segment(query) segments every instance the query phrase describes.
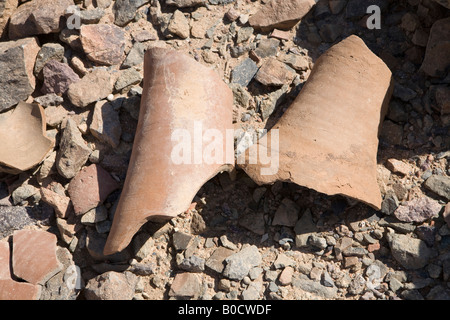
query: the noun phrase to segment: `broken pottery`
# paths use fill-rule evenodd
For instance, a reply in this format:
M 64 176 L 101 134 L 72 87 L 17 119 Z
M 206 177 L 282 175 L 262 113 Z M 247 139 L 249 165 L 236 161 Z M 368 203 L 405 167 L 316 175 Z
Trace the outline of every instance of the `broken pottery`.
M 342 195 L 357 199 L 379 210 L 381 206 L 381 195 L 377 182 L 377 161 L 378 135 L 392 91 L 392 80 L 390 71 L 383 61 L 371 52 L 358 36 L 350 36 L 332 47 L 317 60 L 310 76 L 297 98 L 267 135 L 240 155 L 237 162 L 254 181 L 260 185 L 273 183 L 279 180 L 294 183 L 330 195 Z M 272 159 L 279 158 L 279 166 L 271 168 L 272 164 L 264 164 L 258 154 L 267 155 Z M 280 142 L 276 145 L 277 139 L 271 139 L 277 134 Z
M 134 235 L 144 223 L 150 220 L 154 221 L 167 220 L 176 216 L 188 209 L 195 195 L 204 183 L 222 171 L 231 171 L 234 167 L 234 158 L 211 164 L 200 161 L 186 161 L 180 164 L 173 160 L 173 152 L 179 144 L 175 133 L 185 133 L 191 139 L 184 145 L 193 151 L 193 158 L 197 157 L 195 141 L 200 126 L 200 134 L 204 134 L 208 129 L 218 130 L 225 140 L 227 129 L 232 129 L 232 113 L 233 97 L 232 92 L 213 70 L 209 69 L 187 56 L 177 52 L 161 48 L 152 48 L 147 51 L 145 57 L 144 86 L 137 129 L 128 171 L 117 209 L 114 216 L 113 223 L 103 254 L 108 255 L 123 250 L 130 242 Z
M 14 174 L 30 169 L 42 161 L 47 154 L 54 146 L 54 141 L 48 138 L 45 134 L 46 121 L 44 112 L 41 106 L 34 104 L 29 104 L 21 101 L 15 108 L 11 114 L 3 116 L 0 120 L 0 172 L 6 172 Z

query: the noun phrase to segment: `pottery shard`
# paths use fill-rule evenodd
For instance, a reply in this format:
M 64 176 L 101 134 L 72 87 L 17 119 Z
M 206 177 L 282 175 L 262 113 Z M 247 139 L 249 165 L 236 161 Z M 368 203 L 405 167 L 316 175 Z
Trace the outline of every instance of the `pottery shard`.
M 54 141 L 44 136 L 45 120 L 44 110 L 39 105 L 20 102 L 9 117 L 0 119 L 0 172 L 4 171 L 12 173 L 16 172 L 25 171 L 32 168 L 43 160 L 46 155 L 54 146 Z
M 6 34 L 5 30 L 10 18 L 10 17 L 16 9 L 18 5 L 18 0 L 0 0 L 0 38 L 1 38 Z
M 20 5 L 10 18 L 9 29 L 9 37 L 13 39 L 26 37 L 34 35 L 54 33 L 59 32 L 62 28 L 64 23 L 63 18 L 66 10 L 69 6 L 74 5 L 73 0 L 62 0 L 58 1 L 48 0 L 33 0 Z
M 88 147 L 81 134 L 74 120 L 68 119 L 61 138 L 60 148 L 57 154 L 56 162 L 56 166 L 59 174 L 65 178 L 69 179 L 74 177 L 81 168 L 87 161 L 92 150 Z
M 96 164 L 93 164 L 84 168 L 73 178 L 69 184 L 68 190 L 74 209 L 76 215 L 84 214 L 91 209 L 96 207 L 103 202 L 112 191 L 116 190 L 119 186 L 109 173 L 100 166 Z
M 58 94 L 64 94 L 67 90 L 70 84 L 76 82 L 80 80 L 79 76 L 76 74 L 70 66 L 64 63 L 59 62 L 55 60 L 52 60 L 45 64 L 43 70 L 43 74 L 44 82 L 41 91 L 45 94 L 53 93 Z
M 363 41 L 358 36 L 351 36 L 332 47 L 318 59 L 307 82 L 293 103 L 266 136 L 238 157 L 237 162 L 258 185 L 269 184 L 279 180 L 295 183 L 329 195 L 339 194 L 360 200 L 379 210 L 381 206 L 381 195 L 377 182 L 377 153 L 379 128 L 387 109 L 392 90 L 391 73 L 387 66 L 367 48 Z M 262 165 L 257 155 L 263 155 L 270 160 L 264 159 Z
M 39 300 L 41 293 L 41 286 L 23 282 L 18 282 L 11 279 L 7 279 L 3 280 L 0 279 L 0 300 Z
M 7 241 L 0 241 L 0 280 L 10 279 L 11 278 L 10 269 L 10 252 L 9 245 Z
M 398 220 L 405 222 L 424 222 L 424 221 L 438 216 L 442 206 L 436 201 L 425 196 L 420 198 L 416 198 L 400 206 L 395 210 L 394 214 Z
M 94 70 L 90 73 L 84 76 L 81 80 L 71 84 L 67 91 L 67 95 L 69 99 L 72 104 L 78 107 L 85 107 L 94 102 L 98 101 L 107 97 L 113 90 L 114 83 L 113 82 L 108 71 L 99 68 Z
M 426 74 L 432 77 L 437 77 L 444 76 L 450 65 L 450 55 L 447 53 L 450 52 L 450 17 L 436 21 L 431 28 L 425 55 L 421 68 Z
M 10 108 L 19 102 L 26 100 L 29 96 L 34 91 L 36 82 L 33 72 L 34 64 L 36 57 L 40 49 L 36 38 L 27 38 L 14 41 L 0 42 L 0 112 Z
M 144 69 L 144 86 L 141 102 L 139 119 L 131 157 L 125 182 L 105 249 L 105 254 L 115 253 L 125 248 L 142 225 L 149 220 L 168 220 L 186 211 L 190 206 L 195 195 L 204 183 L 222 171 L 231 171 L 234 166 L 233 152 L 226 152 L 230 149 L 225 140 L 227 130 L 232 128 L 233 93 L 214 71 L 199 63 L 190 57 L 175 51 L 162 48 L 153 48 L 146 51 Z M 199 134 L 199 126 L 204 131 L 220 132 L 222 137 L 214 136 L 215 144 L 219 150 L 214 154 L 222 156 L 211 159 L 206 148 L 191 153 L 180 149 L 181 144 L 172 140 L 177 133 L 186 132 L 192 137 Z M 188 142 L 189 150 L 192 142 Z M 149 189 L 149 185 L 156 186 Z
M 122 28 L 111 24 L 95 24 L 93 25 L 83 25 L 80 30 L 80 38 L 83 49 L 88 59 L 96 63 L 104 65 L 112 65 L 119 64 L 124 59 L 125 41 L 125 33 Z
M 14 275 L 32 284 L 43 284 L 54 275 L 61 270 L 61 265 L 56 255 L 57 242 L 57 238 L 54 234 L 40 230 L 30 230 L 25 229 L 14 232 L 13 237 L 13 245 L 12 268 Z
M 255 14 L 249 18 L 249 24 L 256 29 L 261 29 L 263 32 L 270 31 L 276 28 L 284 30 L 292 28 L 296 23 L 306 15 L 315 4 L 315 0 L 272 0 L 266 4 Z

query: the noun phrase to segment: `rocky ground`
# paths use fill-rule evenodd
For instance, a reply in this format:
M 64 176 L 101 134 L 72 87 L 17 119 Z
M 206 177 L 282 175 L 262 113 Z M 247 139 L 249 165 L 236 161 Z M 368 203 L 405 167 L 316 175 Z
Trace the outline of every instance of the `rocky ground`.
M 74 1 L 80 12 L 81 29 L 68 29 L 69 23 L 75 23 L 73 1 L 32 0 L 28 1 L 0 0 L 0 119 L 9 116 L 19 101 L 36 102 L 45 108 L 47 135 L 55 139 L 55 146 L 38 166 L 23 173 L 0 173 L 0 295 L 4 299 L 213 299 L 217 300 L 254 299 L 304 300 L 313 299 L 348 300 L 404 299 L 423 300 L 450 299 L 450 134 L 450 76 L 435 71 L 435 65 L 449 63 L 449 9 L 449 1 L 425 0 L 391 1 L 319 0 L 296 25 L 286 31 L 274 29 L 262 31 L 248 21 L 269 0 L 174 0 L 158 1 L 96 0 Z M 384 199 L 381 212 L 341 196 L 329 196 L 292 184 L 278 182 L 270 186 L 258 186 L 240 170 L 234 180 L 224 173 L 207 182 L 197 194 L 190 209 L 165 224 L 147 223 L 138 233 L 127 250 L 110 257 L 103 256 L 102 252 L 124 181 L 137 123 L 143 75 L 143 54 L 149 47 L 162 46 L 184 52 L 216 71 L 234 92 L 234 125 L 254 135 L 261 129 L 271 127 L 289 106 L 307 79 L 317 57 L 334 44 L 352 34 L 358 35 L 391 69 L 396 82 L 388 114 L 383 123 L 378 154 L 378 182 Z M 371 3 L 381 7 L 381 29 L 368 29 L 366 10 Z M 257 72 L 262 66 L 271 74 Z M 431 29 L 439 21 L 443 27 Z M 432 52 L 440 44 L 441 52 Z

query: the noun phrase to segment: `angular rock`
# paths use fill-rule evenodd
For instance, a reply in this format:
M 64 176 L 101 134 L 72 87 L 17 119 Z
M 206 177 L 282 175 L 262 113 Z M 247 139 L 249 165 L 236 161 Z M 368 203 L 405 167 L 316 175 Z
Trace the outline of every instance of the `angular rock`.
M 27 226 L 34 225 L 37 221 L 33 219 L 26 207 L 20 206 L 5 206 L 1 205 L 0 208 L 0 239 L 7 237 L 13 234 L 14 230 L 20 230 Z
M 45 231 L 39 230 L 25 230 L 15 231 L 13 235 L 13 245 L 12 266 L 12 270 L 15 276 L 33 284 L 43 284 L 54 275 L 61 270 L 61 265 L 56 255 L 57 239 L 55 235 Z
M 78 107 L 85 107 L 92 103 L 106 98 L 113 90 L 113 83 L 110 75 L 108 71 L 99 68 L 94 70 L 90 73 L 84 76 L 81 80 L 70 85 L 67 91 L 67 95 L 69 99 L 72 104 Z
M 6 27 L 8 23 L 11 16 L 16 9 L 18 5 L 19 0 L 0 0 L 0 39 L 7 35 L 6 31 Z
M 120 91 L 124 89 L 126 89 L 132 86 L 133 85 L 139 84 L 142 80 L 142 75 L 134 68 L 130 68 L 123 71 L 122 71 L 117 80 L 114 87 L 116 91 Z
M 437 106 L 437 110 L 439 111 L 441 115 L 445 115 L 450 114 L 450 87 L 446 86 L 438 86 L 435 91 L 435 98 Z
M 259 69 L 257 65 L 252 59 L 248 58 L 244 59 L 241 63 L 233 69 L 231 75 L 231 82 L 233 83 L 237 83 L 244 87 L 246 87 L 250 82 L 253 78 Z
M 406 222 L 423 222 L 434 217 L 437 217 L 442 207 L 438 202 L 429 198 L 430 197 L 422 196 L 424 197 L 412 199 L 406 203 L 401 205 L 395 210 L 394 214 L 398 220 Z
M 427 189 L 432 191 L 438 195 L 447 199 L 448 200 L 450 200 L 450 177 L 439 175 L 433 175 L 427 179 L 424 184 Z
M 89 10 L 84 10 L 80 12 L 80 19 L 82 24 L 97 24 L 105 14 L 105 11 L 101 8 L 97 7 L 97 8 Z
M 44 107 L 48 107 L 53 106 L 51 107 L 57 106 L 63 103 L 64 102 L 64 98 L 53 93 L 51 93 L 38 97 L 34 98 L 34 101 Z
M 102 65 L 113 65 L 121 63 L 124 58 L 124 53 L 126 41 L 125 38 L 125 33 L 120 27 L 110 24 L 97 24 L 93 25 L 83 25 L 80 30 L 80 38 L 83 50 L 89 60 Z
M 84 168 L 73 178 L 69 184 L 68 191 L 70 197 L 73 204 L 74 210 L 76 215 L 84 214 L 91 209 L 96 207 L 100 204 L 104 202 L 108 195 L 119 187 L 118 183 L 113 179 L 109 173 L 100 166 L 96 164 L 93 164 Z
M 119 145 L 122 132 L 121 125 L 118 112 L 114 108 L 112 104 L 105 100 L 103 100 L 96 103 L 95 106 L 91 124 L 90 123 L 89 129 L 92 135 L 101 141 L 107 143 L 115 148 Z
M 146 47 L 143 43 L 137 42 L 136 42 L 131 49 L 128 54 L 121 67 L 128 68 L 142 64 L 144 60 L 144 56 Z
M 447 8 L 448 9 L 450 9 L 450 1 L 448 0 L 434 0 L 434 1 Z
M 450 17 L 436 21 L 431 28 L 424 60 L 420 69 L 425 72 L 428 76 L 435 77 L 443 76 L 450 65 L 450 56 L 448 53 L 450 50 Z
M 193 238 L 193 236 L 189 234 L 182 232 L 175 232 L 172 237 L 172 242 L 175 249 L 175 250 L 179 251 L 186 250 L 189 244 Z
M 450 227 L 450 203 L 447 203 L 447 205 L 445 207 L 443 214 L 444 219 L 449 227 Z
M 288 267 L 284 268 L 280 275 L 278 280 L 280 284 L 280 285 L 285 286 L 290 285 L 292 282 L 292 278 L 295 270 L 293 267 L 289 266 L 286 266 Z
M 34 75 L 38 77 L 39 79 L 43 79 L 42 70 L 47 62 L 51 60 L 55 60 L 61 62 L 64 57 L 64 47 L 58 43 L 45 43 L 41 48 L 37 55 L 34 67 Z
M 256 246 L 252 245 L 245 248 L 238 252 L 233 254 L 225 259 L 226 265 L 223 274 L 226 277 L 233 280 L 242 280 L 246 276 L 247 276 L 251 268 L 258 266 L 262 261 L 261 255 L 258 250 Z
M 12 173 L 17 173 L 21 171 L 25 171 L 32 168 L 42 161 L 48 153 L 54 146 L 54 141 L 48 138 L 44 132 L 45 124 L 45 115 L 43 109 L 39 105 L 20 102 L 9 116 L 0 120 L 0 149 L 0 172 L 4 171 Z
M 310 209 L 306 209 L 302 216 L 301 217 L 297 222 L 294 229 L 296 236 L 295 242 L 297 247 L 301 248 L 307 246 L 307 242 L 310 235 L 311 235 L 317 231 L 317 227 L 312 219 L 312 215 Z
M 168 294 L 171 297 L 184 297 L 193 298 L 197 297 L 200 293 L 201 286 L 201 282 L 200 278 L 197 274 L 188 272 L 183 272 L 185 273 L 180 273 L 176 274 L 174 279 L 172 283 Z
M 217 272 L 218 273 L 222 273 L 225 267 L 225 259 L 229 257 L 231 255 L 235 253 L 233 250 L 223 247 L 218 247 L 206 261 L 205 266 L 212 270 Z
M 256 29 L 260 29 L 264 32 L 270 31 L 276 28 L 284 30 L 291 28 L 305 16 L 315 4 L 315 0 L 272 0 L 264 5 L 259 11 L 249 18 L 249 24 Z
M 298 221 L 298 217 L 300 209 L 298 205 L 293 201 L 288 198 L 282 199 L 282 201 L 276 212 L 273 220 L 271 225 L 281 225 L 290 227 L 294 227 Z
M 106 207 L 102 205 L 99 206 L 90 210 L 84 214 L 81 218 L 81 222 L 82 224 L 91 225 L 104 221 L 109 218 L 108 217 L 108 213 Z
M 280 44 L 280 41 L 276 39 L 270 38 L 266 39 L 262 39 L 259 43 L 258 46 L 254 51 L 257 57 L 262 58 L 264 58 L 272 56 L 276 56 L 278 52 L 278 48 Z
M 113 11 L 115 19 L 114 23 L 122 28 L 124 26 L 133 20 L 139 7 L 149 2 L 149 0 L 116 0 L 113 6 Z
M 298 279 L 294 279 L 292 282 L 292 286 L 313 294 L 317 296 L 322 299 L 332 299 L 336 296 L 337 292 L 337 287 L 327 287 L 323 285 L 319 282 L 314 280 L 308 279 L 305 275 L 301 275 Z
M 168 32 L 181 38 L 181 39 L 185 39 L 189 37 L 190 33 L 190 29 L 189 22 L 188 20 L 180 10 L 176 10 L 173 15 L 169 23 L 167 30 Z
M 45 0 L 33 0 L 20 5 L 14 12 L 10 19 L 9 28 L 9 35 L 10 39 L 22 38 L 25 37 L 42 34 L 46 34 L 59 32 L 63 26 L 63 18 L 65 14 L 65 10 L 70 6 L 74 4 L 73 0 L 63 0 L 59 1 Z
M 183 259 L 183 260 L 178 266 L 183 270 L 190 272 L 198 272 L 196 273 L 203 272 L 205 269 L 205 259 L 199 257 L 195 255 L 192 255 L 187 258 Z
M 391 252 L 396 261 L 401 264 L 404 268 L 409 269 L 419 269 L 425 267 L 429 261 L 435 254 L 433 249 L 429 248 L 425 242 L 419 239 L 412 238 L 408 235 L 394 234 L 389 242 L 391 248 Z
M 185 8 L 192 7 L 196 6 L 203 5 L 208 1 L 206 0 L 167 0 L 166 3 L 168 5 L 173 5 L 178 7 L 179 8 Z
M 242 226 L 256 234 L 261 235 L 261 236 L 265 234 L 265 226 L 264 213 L 262 212 L 249 212 L 251 213 L 246 213 L 241 215 L 238 222 L 240 226 Z
M 60 143 L 60 148 L 57 154 L 56 163 L 56 167 L 60 175 L 67 179 L 73 178 L 87 161 L 92 151 L 87 145 L 82 136 L 75 121 L 69 118 L 63 131 Z
M 292 82 L 296 75 L 295 71 L 289 67 L 284 63 L 274 58 L 270 58 L 264 62 L 256 74 L 255 79 L 262 84 L 268 86 L 274 86 L 279 87 Z
M 305 71 L 309 69 L 310 67 L 310 62 L 308 57 L 306 56 L 295 54 L 288 54 L 284 53 L 277 58 L 292 68 L 298 71 Z
M 386 168 L 387 168 L 392 172 L 396 173 L 400 173 L 404 175 L 408 175 L 412 173 L 413 173 L 413 167 L 405 162 L 394 159 L 388 159 L 386 163 Z
M 70 84 L 71 84 L 80 80 L 79 76 L 74 72 L 70 66 L 64 63 L 59 62 L 55 60 L 51 60 L 46 63 L 43 69 L 43 76 L 44 82 L 41 91 L 44 94 L 48 94 L 52 93 L 59 94 L 65 94 Z
M 61 195 L 55 192 L 50 189 L 43 187 L 41 187 L 40 192 L 42 201 L 43 201 L 53 207 L 57 216 L 60 218 L 67 219 L 72 209 L 69 198 Z
M 33 72 L 34 65 L 36 57 L 40 49 L 37 38 L 27 38 L 14 41 L 0 42 L 0 112 L 6 110 L 15 105 L 20 101 L 26 100 L 35 89 L 36 81 Z
M 137 276 L 130 272 L 121 273 L 113 271 L 108 271 L 88 281 L 84 290 L 84 297 L 88 300 L 132 300 L 134 295 L 137 282 Z

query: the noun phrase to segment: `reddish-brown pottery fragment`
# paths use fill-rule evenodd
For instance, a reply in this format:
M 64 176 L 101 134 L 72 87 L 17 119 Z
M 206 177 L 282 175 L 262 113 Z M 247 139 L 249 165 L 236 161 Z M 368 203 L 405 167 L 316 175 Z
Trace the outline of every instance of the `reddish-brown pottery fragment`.
M 234 158 L 227 159 L 226 129 L 232 130 L 232 111 L 233 99 L 232 92 L 213 70 L 209 69 L 184 54 L 161 48 L 152 48 L 145 53 L 144 86 L 137 129 L 128 171 L 117 209 L 114 216 L 113 224 L 104 249 L 104 255 L 113 254 L 124 249 L 141 226 L 150 220 L 154 221 L 167 220 L 174 217 L 188 209 L 195 195 L 204 183 L 221 171 L 231 171 L 234 167 Z M 208 130 L 214 130 L 221 133 L 224 152 L 223 160 L 212 163 L 203 160 L 197 148 L 199 141 Z M 183 138 L 188 139 L 185 145 L 192 151 L 191 156 L 181 163 L 174 158 L 174 153 Z
M 41 106 L 34 104 L 29 104 L 21 101 L 15 108 L 12 113 L 5 116 L 0 119 L 0 172 L 4 171 L 15 174 L 30 169 L 42 161 L 47 154 L 54 146 L 54 141 L 45 136 L 45 130 L 46 123 L 44 111 Z
M 370 51 L 358 36 L 350 36 L 332 47 L 317 60 L 310 76 L 299 95 L 274 127 L 268 132 L 267 137 L 251 147 L 237 159 L 238 163 L 253 180 L 260 185 L 273 183 L 279 180 L 294 183 L 330 195 L 342 195 L 357 199 L 377 209 L 381 208 L 381 195 L 377 182 L 377 163 L 378 135 L 392 91 L 392 79 L 390 70 L 383 61 Z M 262 164 L 259 154 L 266 155 L 273 160 L 279 158 L 279 166 L 273 168 L 273 161 L 268 164 Z M 275 139 L 271 138 L 278 134 L 278 146 Z M 263 173 L 262 169 L 270 170 Z

